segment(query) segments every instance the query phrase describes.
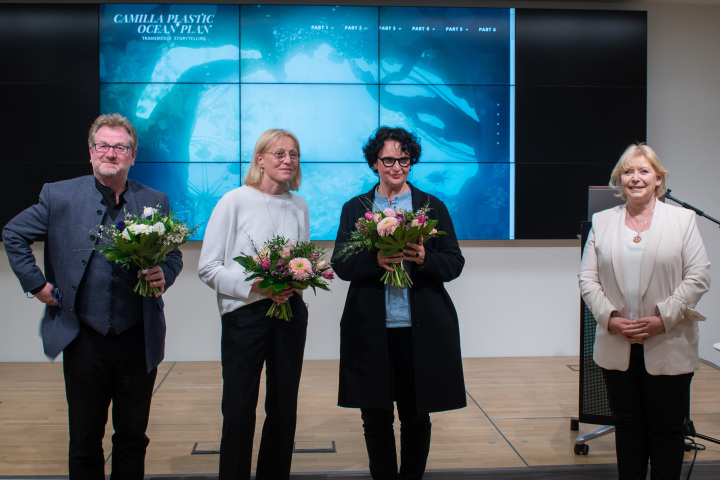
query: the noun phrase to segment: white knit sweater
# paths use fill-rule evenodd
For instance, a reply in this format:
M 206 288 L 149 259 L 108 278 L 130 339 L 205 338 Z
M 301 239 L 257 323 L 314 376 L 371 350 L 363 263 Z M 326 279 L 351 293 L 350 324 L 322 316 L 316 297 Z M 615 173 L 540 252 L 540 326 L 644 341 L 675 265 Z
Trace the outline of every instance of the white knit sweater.
M 266 195 L 250 186 L 243 186 L 226 193 L 216 205 L 208 222 L 199 261 L 198 272 L 201 280 L 216 291 L 219 311 L 221 316 L 236 309 L 267 297 L 251 291 L 252 282 L 245 281 L 244 267 L 232 259 L 243 253 L 254 254 L 253 243 L 259 248 L 268 240 L 276 235 L 281 235 L 288 239 L 308 241 L 310 232 L 308 206 L 304 199 L 289 192 L 282 195 Z

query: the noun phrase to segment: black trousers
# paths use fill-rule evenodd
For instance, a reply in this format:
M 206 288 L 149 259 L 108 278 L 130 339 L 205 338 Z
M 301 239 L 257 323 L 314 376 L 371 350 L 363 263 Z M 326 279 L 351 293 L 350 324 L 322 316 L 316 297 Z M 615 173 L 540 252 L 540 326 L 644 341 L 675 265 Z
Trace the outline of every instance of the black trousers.
M 390 365 L 394 386 L 394 395 L 400 421 L 400 438 L 401 444 L 399 473 L 393 424 L 394 420 L 394 413 L 392 409 L 361 409 L 365 440 L 368 453 L 370 472 L 373 480 L 418 480 L 422 478 L 425 470 L 430 447 L 431 433 L 431 425 L 429 413 L 418 411 L 415 390 L 412 328 L 387 328 Z
M 656 480 L 678 480 L 681 474 L 684 452 L 684 420 L 689 414 L 689 403 L 690 385 L 694 373 L 675 375 L 649 375 L 645 369 L 643 344 L 632 344 L 630 365 L 627 371 L 603 370 L 609 400 L 615 423 L 616 433 L 616 448 L 619 480 L 646 480 L 649 460 L 651 467 L 651 479 Z
M 148 373 L 146 368 L 144 330 L 142 323 L 119 335 L 103 336 L 87 326 L 82 326 L 79 335 L 63 352 L 63 365 L 69 416 L 69 475 L 71 480 L 105 480 L 104 470 L 105 460 L 102 443 L 111 402 L 114 433 L 112 437 L 112 480 L 141 480 L 144 476 L 144 461 L 149 440 L 146 434 L 152 396 L 157 369 Z
M 265 419 L 262 432 L 256 474 L 257 480 L 281 480 L 289 478 L 291 466 L 297 415 L 297 400 L 302 367 L 308 319 L 307 310 L 300 296 L 296 294 L 290 298 L 293 315 L 290 321 L 267 317 L 266 313 L 272 303 L 269 299 L 250 304 L 222 316 L 221 360 L 224 384 L 222 402 L 223 423 L 220 450 L 219 480 L 250 479 L 253 441 L 261 373 L 265 363 L 266 383 Z

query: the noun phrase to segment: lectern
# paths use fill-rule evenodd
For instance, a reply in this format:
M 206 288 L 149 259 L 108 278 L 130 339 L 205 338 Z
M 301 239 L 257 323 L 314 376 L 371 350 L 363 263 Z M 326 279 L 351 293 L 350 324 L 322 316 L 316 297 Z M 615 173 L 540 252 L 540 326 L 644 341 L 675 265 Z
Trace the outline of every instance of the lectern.
M 577 437 L 574 449 L 575 454 L 586 456 L 589 452 L 589 447 L 586 442 L 595 438 L 614 432 L 613 420 L 607 397 L 606 387 L 601 369 L 593 362 L 593 350 L 597 323 L 589 309 L 581 298 L 580 312 L 579 387 L 579 411 L 578 418 L 571 420 L 571 430 L 579 430 L 579 422 L 603 426 L 587 434 Z M 624 203 L 617 195 L 617 190 L 610 187 L 596 187 L 590 186 L 588 193 L 588 221 L 581 223 L 581 253 L 584 248 L 591 226 L 592 215 L 597 212 Z

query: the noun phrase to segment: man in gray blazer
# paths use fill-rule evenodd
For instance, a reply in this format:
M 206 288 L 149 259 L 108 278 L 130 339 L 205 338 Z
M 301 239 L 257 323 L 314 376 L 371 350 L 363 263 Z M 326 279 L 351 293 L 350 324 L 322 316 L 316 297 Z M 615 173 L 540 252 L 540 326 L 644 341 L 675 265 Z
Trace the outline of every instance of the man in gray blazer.
M 128 172 L 137 154 L 137 133 L 129 121 L 119 114 L 99 116 L 90 128 L 88 143 L 93 175 L 47 184 L 41 190 L 39 202 L 17 215 L 3 229 L 3 240 L 10 264 L 24 291 L 47 305 L 40 325 L 45 354 L 52 358 L 63 352 L 63 366 L 69 415 L 69 472 L 71 480 L 86 479 L 104 480 L 104 458 L 102 443 L 111 401 L 113 421 L 112 474 L 114 479 L 143 479 L 146 448 L 149 442 L 146 435 L 151 399 L 158 365 L 164 357 L 165 323 L 161 293 L 154 297 L 142 297 L 132 291 L 140 273 L 109 261 L 96 250 L 98 225 L 108 226 L 124 218 L 125 213 L 140 213 L 146 206 L 159 208 L 162 213 L 169 210 L 167 195 L 128 179 Z M 149 270 L 145 278 L 163 291 L 173 284 L 182 267 L 182 253 L 176 248 L 164 263 Z M 44 272 L 38 266 L 31 247 L 34 241 L 44 241 Z

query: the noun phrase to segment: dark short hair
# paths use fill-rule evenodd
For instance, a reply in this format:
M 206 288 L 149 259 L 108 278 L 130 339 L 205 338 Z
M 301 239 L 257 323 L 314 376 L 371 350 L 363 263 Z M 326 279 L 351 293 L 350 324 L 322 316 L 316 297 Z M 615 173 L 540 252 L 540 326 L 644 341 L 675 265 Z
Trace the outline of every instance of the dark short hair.
M 399 142 L 403 152 L 410 156 L 412 166 L 419 162 L 422 148 L 416 135 L 407 131 L 402 128 L 394 128 L 383 126 L 376 130 L 363 147 L 363 152 L 366 160 L 370 168 L 377 173 L 377 171 L 373 166 L 378 159 L 378 155 L 383 148 L 386 140 L 393 140 Z

